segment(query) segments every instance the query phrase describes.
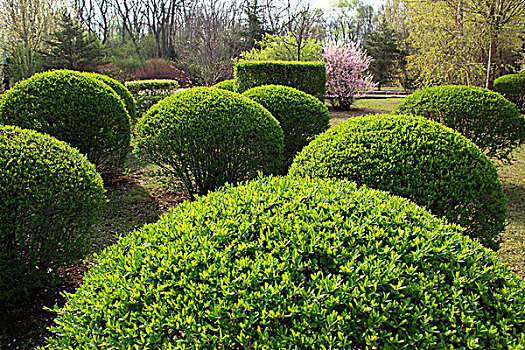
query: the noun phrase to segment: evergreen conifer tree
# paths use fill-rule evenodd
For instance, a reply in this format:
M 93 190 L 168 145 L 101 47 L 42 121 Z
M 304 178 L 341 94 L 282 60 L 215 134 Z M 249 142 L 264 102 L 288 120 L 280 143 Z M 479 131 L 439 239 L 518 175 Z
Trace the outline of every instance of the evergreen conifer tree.
M 375 81 L 378 85 L 378 90 L 380 90 L 382 85 L 390 81 L 395 74 L 395 69 L 396 63 L 404 58 L 404 55 L 402 51 L 399 47 L 399 42 L 394 31 L 388 25 L 384 17 L 383 17 L 379 26 L 369 37 L 364 44 L 367 54 L 374 59 L 370 65 L 370 71 L 373 75 Z
M 105 52 L 98 38 L 93 34 L 82 28 L 78 21 L 71 17 L 67 11 L 63 10 L 60 16 L 57 28 L 50 36 L 50 40 L 45 41 L 48 48 L 47 52 L 42 52 L 45 60 L 45 66 L 49 69 L 68 69 L 80 71 L 94 71 L 98 65 L 105 64 Z

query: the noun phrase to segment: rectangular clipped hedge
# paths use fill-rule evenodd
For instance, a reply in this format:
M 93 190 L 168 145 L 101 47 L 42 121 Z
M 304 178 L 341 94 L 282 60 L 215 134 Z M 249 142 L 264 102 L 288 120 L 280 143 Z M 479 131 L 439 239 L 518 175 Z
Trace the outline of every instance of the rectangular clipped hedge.
M 235 64 L 234 70 L 235 82 L 235 91 L 240 93 L 257 86 L 275 84 L 289 86 L 305 92 L 314 96 L 324 101 L 326 90 L 326 70 L 324 62 L 273 61 L 242 61 Z

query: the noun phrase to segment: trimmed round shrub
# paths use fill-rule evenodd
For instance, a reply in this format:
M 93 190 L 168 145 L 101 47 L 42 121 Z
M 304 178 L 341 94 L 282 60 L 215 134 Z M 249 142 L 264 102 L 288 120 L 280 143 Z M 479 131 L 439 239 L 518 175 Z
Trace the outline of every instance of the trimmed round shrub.
M 213 87 L 230 91 L 234 92 L 234 79 L 229 79 L 231 80 L 225 80 L 218 83 L 213 86 Z
M 131 93 L 123 84 L 116 80 L 108 76 L 103 74 L 89 73 L 83 73 L 90 77 L 100 80 L 106 84 L 116 92 L 123 101 L 130 118 L 132 121 L 135 117 L 136 113 L 136 101 Z
M 85 256 L 89 234 L 88 230 L 104 200 L 104 191 L 101 177 L 86 157 L 67 144 L 50 136 L 33 131 L 10 126 L 0 126 L 0 305 L 8 304 L 28 296 L 38 288 L 51 286 L 58 281 L 58 268 L 74 260 Z
M 286 172 L 296 154 L 314 138 L 315 136 L 328 129 L 330 116 L 327 107 L 315 97 L 306 93 L 290 87 L 277 85 L 266 85 L 259 87 L 253 88 L 243 93 L 243 95 L 262 105 L 278 120 L 283 130 L 284 136 L 284 150 L 283 171 Z
M 58 70 L 36 74 L 28 79 L 21 81 L 5 93 L 4 97 L 0 102 L 0 124 L 15 125 L 23 128 L 32 129 L 48 134 L 68 143 L 87 156 L 89 160 L 97 166 L 118 166 L 122 165 L 129 150 L 130 136 L 130 119 L 122 99 L 109 86 L 97 79 L 91 78 L 79 72 L 64 70 Z
M 394 109 L 393 114 L 405 114 L 420 115 L 441 123 L 459 132 L 475 143 L 479 148 L 489 156 L 504 161 L 510 160 L 512 151 L 525 141 L 525 118 L 521 116 L 515 105 L 504 98 L 499 94 L 483 88 L 462 86 L 437 86 L 418 91 L 407 97 Z
M 495 80 L 493 90 L 501 94 L 507 99 L 515 104 L 522 113 L 525 113 L 525 74 L 511 74 L 500 77 Z
M 53 349 L 77 348 L 204 349 L 450 349 L 473 347 L 486 349 L 525 344 L 525 285 L 521 279 L 500 264 L 495 254 L 461 234 L 461 228 L 447 223 L 407 200 L 344 181 L 272 177 L 261 179 L 236 188 L 228 187 L 192 202 L 185 202 L 161 219 L 123 238 L 100 255 L 81 286 L 58 313 L 49 346 Z
M 474 144 L 460 134 L 440 124 L 424 118 L 401 115 L 394 116 L 384 115 L 356 117 L 344 122 L 320 135 L 306 147 L 295 159 L 289 171 L 290 175 L 343 178 L 413 200 L 420 205 L 427 207 L 434 215 L 447 217 L 449 221 L 460 225 L 465 228 L 465 234 L 480 241 L 484 245 L 497 251 L 501 242 L 500 234 L 505 228 L 506 200 L 498 180 L 498 174 L 493 164 Z
M 236 93 L 214 88 L 195 88 L 182 91 L 166 98 L 154 106 L 136 123 L 136 144 L 140 155 L 149 161 L 160 166 L 176 179 L 180 180 L 190 195 L 202 195 L 228 182 L 233 183 L 252 178 L 260 171 L 268 173 L 276 171 L 281 164 L 283 143 L 283 132 L 277 120 L 265 109 L 257 103 Z

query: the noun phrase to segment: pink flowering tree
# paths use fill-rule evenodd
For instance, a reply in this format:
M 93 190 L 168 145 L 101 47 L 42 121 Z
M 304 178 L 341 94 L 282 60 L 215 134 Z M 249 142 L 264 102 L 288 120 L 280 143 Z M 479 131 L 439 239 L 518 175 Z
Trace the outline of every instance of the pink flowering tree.
M 347 44 L 329 44 L 324 47 L 323 58 L 326 64 L 327 82 L 327 94 L 331 99 L 332 106 L 344 109 L 349 109 L 353 101 L 364 94 L 373 91 L 375 85 L 372 81 L 372 76 L 366 73 L 372 60 L 363 50 L 353 43 Z

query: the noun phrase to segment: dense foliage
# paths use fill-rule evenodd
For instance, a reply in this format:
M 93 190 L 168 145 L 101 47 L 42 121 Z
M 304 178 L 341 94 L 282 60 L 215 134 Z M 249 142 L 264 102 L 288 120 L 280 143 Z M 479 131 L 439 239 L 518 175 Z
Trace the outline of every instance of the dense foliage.
M 446 216 L 448 220 L 465 228 L 465 234 L 480 241 L 484 245 L 496 250 L 500 247 L 500 233 L 504 230 L 506 213 L 505 200 L 495 167 L 485 155 L 471 142 L 460 134 L 440 124 L 422 117 L 378 115 L 357 117 L 344 122 L 320 135 L 306 147 L 295 159 L 290 169 L 290 174 L 326 177 L 343 178 L 413 200 L 420 205 L 427 207 L 433 214 L 439 217 Z
M 325 64 L 322 62 L 296 62 L 274 61 L 256 61 L 252 62 L 242 61 L 235 64 L 234 70 L 235 82 L 235 90 L 241 93 L 254 87 L 258 86 L 275 84 L 293 87 L 312 95 L 324 101 L 326 89 L 326 75 Z
M 338 108 L 349 109 L 354 99 L 364 95 L 365 93 L 373 91 L 375 85 L 372 81 L 372 76 L 366 73 L 369 67 L 371 60 L 362 49 L 355 44 L 351 43 L 344 45 L 331 44 L 325 47 L 322 55 L 326 65 L 327 91 L 331 103 Z
M 117 93 L 124 103 L 124 104 L 129 115 L 130 119 L 134 119 L 136 112 L 136 102 L 133 96 L 127 88 L 123 84 L 116 80 L 106 75 L 93 73 L 83 73 L 92 78 L 97 79 L 101 81 L 107 85 Z
M 393 114 L 410 114 L 423 116 L 441 123 L 459 132 L 474 142 L 483 151 L 489 156 L 508 161 L 513 150 L 525 141 L 525 118 L 521 116 L 516 106 L 504 98 L 499 94 L 489 90 L 477 87 L 459 86 L 437 86 L 418 91 L 404 99 L 394 110 Z
M 139 117 L 145 113 L 152 106 L 168 96 L 176 92 L 180 86 L 177 80 L 161 79 L 155 79 L 151 80 L 147 80 L 129 81 L 125 83 L 126 88 L 133 94 L 137 104 L 137 116 Z
M 0 126 L 0 305 L 5 305 L 29 296 L 40 288 L 49 287 L 57 282 L 59 266 L 85 256 L 88 230 L 104 197 L 102 180 L 92 164 L 87 161 L 86 157 L 67 144 L 47 135 L 10 126 Z
M 290 87 L 277 85 L 264 85 L 266 86 L 256 87 L 246 91 L 243 95 L 262 105 L 279 121 L 284 134 L 284 152 L 282 172 L 286 173 L 288 168 L 296 154 L 305 146 L 317 135 L 326 130 L 329 126 L 329 114 L 328 109 L 324 104 L 314 97 L 299 90 Z
M 322 45 L 319 40 L 309 37 L 298 42 L 296 37 L 292 35 L 272 35 L 267 33 L 262 37 L 260 41 L 257 41 L 252 49 L 241 53 L 240 58 L 247 61 L 320 61 L 323 49 Z
M 525 285 L 521 279 L 501 265 L 493 253 L 461 234 L 461 228 L 433 216 L 427 211 L 404 199 L 344 181 L 286 178 L 261 178 L 238 188 L 228 187 L 192 202 L 183 203 L 159 221 L 127 236 L 101 254 L 82 285 L 59 312 L 49 347 L 54 349 L 123 348 L 159 349 L 345 349 L 386 348 L 405 349 L 470 348 L 490 349 L 525 344 Z
M 117 166 L 122 164 L 129 150 L 130 134 L 130 120 L 124 104 L 120 97 L 106 84 L 77 72 L 65 70 L 59 70 L 43 73 L 39 73 L 26 80 L 20 82 L 5 93 L 0 103 L 0 124 L 15 125 L 49 134 L 79 149 L 81 153 L 85 154 L 91 162 L 98 166 Z
M 494 85 L 493 89 L 497 92 L 501 94 L 510 101 L 514 103 L 522 113 L 525 113 L 525 72 L 520 74 L 511 74 L 500 77 L 494 81 Z
M 234 79 L 229 79 L 231 80 L 225 80 L 214 85 L 213 87 L 222 89 L 234 92 Z
M 180 180 L 190 194 L 204 194 L 228 182 L 233 183 L 254 177 L 258 171 L 272 172 L 277 170 L 282 161 L 283 133 L 277 120 L 262 106 L 239 94 L 216 88 L 194 88 L 179 92 L 165 99 L 154 106 L 136 123 L 136 143 L 139 153 L 148 160 L 160 166 L 176 179 Z

